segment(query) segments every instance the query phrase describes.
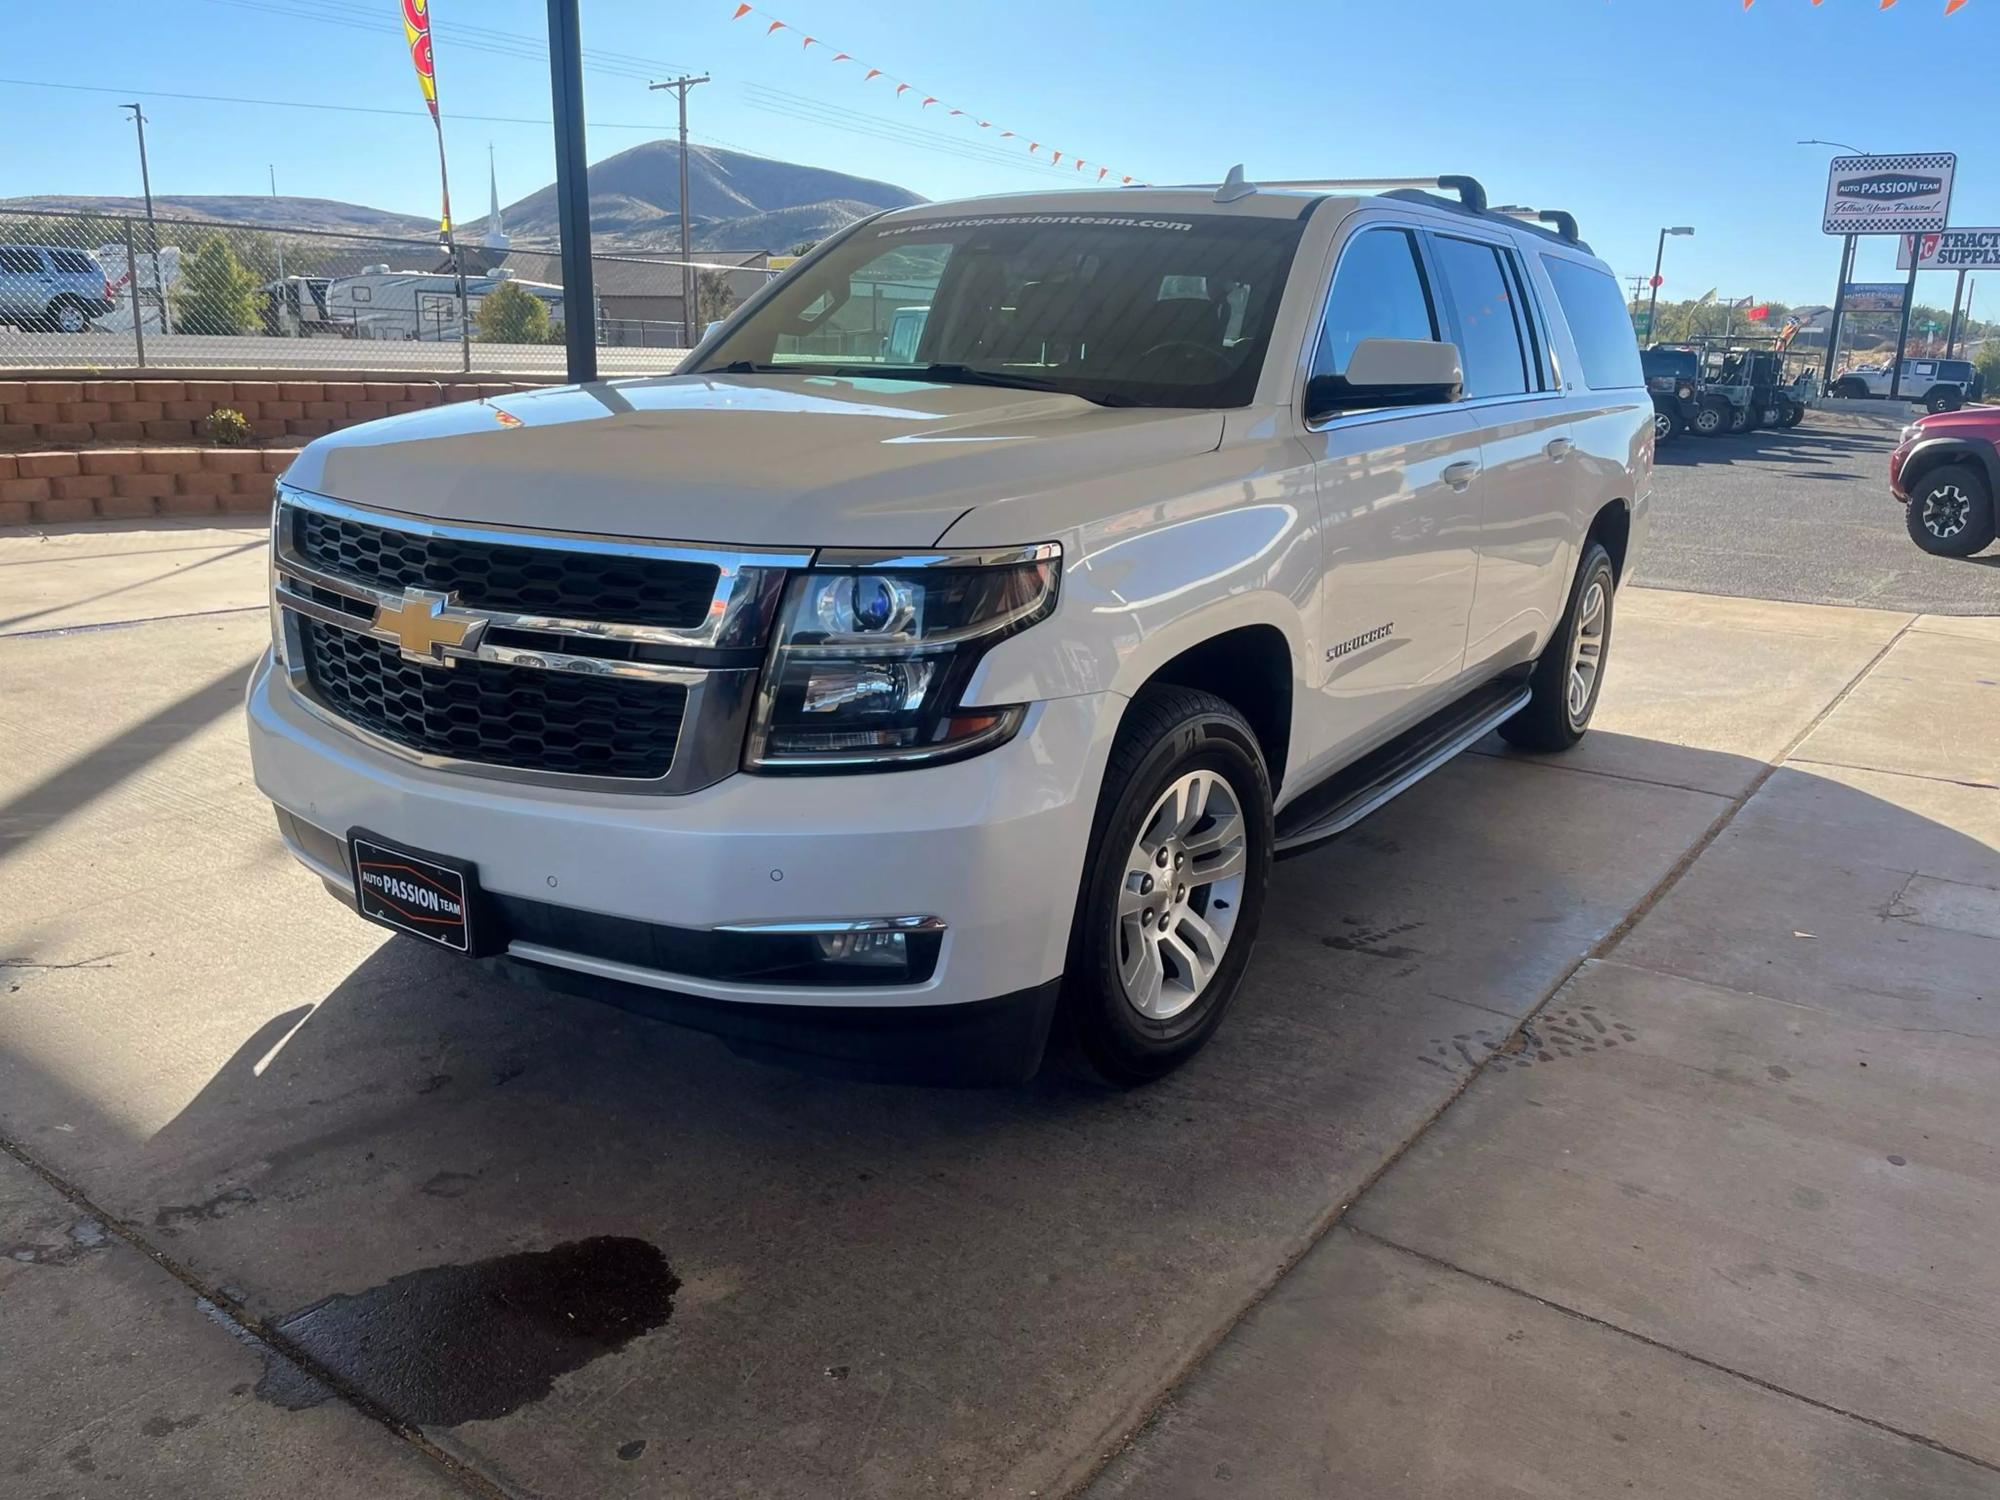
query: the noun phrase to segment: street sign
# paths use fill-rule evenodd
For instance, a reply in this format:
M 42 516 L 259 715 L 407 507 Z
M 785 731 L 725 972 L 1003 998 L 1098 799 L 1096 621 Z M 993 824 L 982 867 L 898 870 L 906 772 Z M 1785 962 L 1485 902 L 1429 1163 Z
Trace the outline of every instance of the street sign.
M 1976 270 L 2000 269 L 2000 228 L 1963 228 L 1916 235 L 1904 235 L 1899 242 L 1898 270 L 1910 270 L 1913 243 L 1921 243 L 1916 269 Z
M 1939 232 L 1946 228 L 1956 162 L 1955 152 L 1873 156 L 1842 156 L 1831 159 L 1822 232 L 1836 235 Z
M 1848 283 L 1842 288 L 1845 311 L 1863 313 L 1900 312 L 1903 305 L 1906 288 L 1904 283 Z
M 1636 335 L 1640 337 L 1647 337 L 1650 333 L 1652 315 L 1650 310 L 1641 309 L 1633 312 L 1632 316 Z

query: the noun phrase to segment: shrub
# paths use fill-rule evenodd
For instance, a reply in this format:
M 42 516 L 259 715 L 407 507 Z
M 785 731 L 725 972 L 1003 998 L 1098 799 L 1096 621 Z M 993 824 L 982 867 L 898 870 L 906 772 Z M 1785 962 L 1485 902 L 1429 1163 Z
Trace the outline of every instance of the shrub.
M 242 412 L 229 408 L 218 408 L 210 413 L 202 423 L 208 439 L 219 446 L 238 447 L 248 443 L 252 435 L 248 421 Z
M 538 297 L 511 283 L 503 282 L 484 297 L 476 316 L 477 338 L 483 342 L 522 344 L 541 344 L 549 341 L 550 318 L 547 306 Z
M 179 288 L 174 297 L 176 326 L 185 333 L 213 335 L 242 335 L 257 331 L 259 324 L 256 306 L 257 280 L 243 264 L 225 238 L 212 234 L 206 236 L 183 258 Z

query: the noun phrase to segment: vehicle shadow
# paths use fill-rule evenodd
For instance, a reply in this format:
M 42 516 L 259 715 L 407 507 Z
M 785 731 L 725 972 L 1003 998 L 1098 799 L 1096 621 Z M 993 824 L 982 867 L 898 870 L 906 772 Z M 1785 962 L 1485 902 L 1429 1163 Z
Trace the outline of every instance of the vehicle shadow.
M 62 1053 L 81 1042 L 71 1020 L 34 1033 L 41 986 L 17 996 L 0 1051 L 0 1118 L 9 1137 L 258 1321 L 284 1329 L 300 1310 L 420 1271 L 613 1235 L 657 1246 L 678 1284 L 665 1326 L 548 1383 L 504 1413 L 449 1429 L 451 1452 L 536 1493 L 914 1494 L 1058 1489 L 1131 1427 L 1158 1396 L 1508 1040 L 1514 1025 L 1606 940 L 1707 831 L 1760 761 L 1601 733 L 1604 775 L 1516 754 L 1465 756 L 1345 838 L 1276 868 L 1261 948 L 1234 1012 L 1208 1052 L 1159 1086 L 1117 1093 L 1052 1070 L 1021 1089 L 957 1090 L 844 1083 L 735 1057 L 718 1042 L 591 1002 L 512 988 L 416 940 L 390 939 L 319 993 L 204 997 L 165 988 L 154 1014 L 120 1022 L 95 1062 Z M 1856 830 L 1855 863 L 1905 882 L 1911 869 L 1991 868 L 1985 844 L 1829 777 L 1787 767 L 1758 796 L 1811 796 L 1816 819 Z M 1853 921 L 1881 993 L 1922 1019 L 1964 985 L 1957 947 L 1904 945 L 1889 907 Z M 162 1127 L 136 1130 L 110 1079 L 188 1056 L 143 1033 L 195 1024 L 241 1038 Z M 303 872 L 272 870 L 262 911 L 326 900 Z M 466 1307 L 479 1343 L 531 1312 L 501 1299 Z M 1801 877 L 1775 904 L 1834 932 Z M 394 1382 L 359 1385 L 398 1420 L 423 1420 Z M 276 918 L 244 941 L 292 946 L 300 930 Z M 636 1443 L 671 1455 L 672 1471 L 622 1458 Z M 586 1281 L 570 1288 L 571 1310 L 610 1293 Z M 1826 941 L 1806 960 L 1836 964 L 1855 950 Z

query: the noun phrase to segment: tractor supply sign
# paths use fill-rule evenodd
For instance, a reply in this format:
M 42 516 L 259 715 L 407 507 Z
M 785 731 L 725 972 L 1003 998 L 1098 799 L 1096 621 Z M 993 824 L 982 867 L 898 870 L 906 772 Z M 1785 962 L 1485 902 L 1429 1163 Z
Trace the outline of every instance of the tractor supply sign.
M 1946 227 L 1956 161 L 1955 153 L 1928 153 L 1885 156 L 1842 156 L 1831 160 L 1822 232 L 1829 234 L 1917 234 L 1943 231 Z
M 1903 236 L 1899 250 L 1898 269 L 1907 271 L 1911 268 L 1914 249 L 1917 269 L 1972 270 L 2000 269 L 2000 228 L 1948 229 L 1937 233 Z

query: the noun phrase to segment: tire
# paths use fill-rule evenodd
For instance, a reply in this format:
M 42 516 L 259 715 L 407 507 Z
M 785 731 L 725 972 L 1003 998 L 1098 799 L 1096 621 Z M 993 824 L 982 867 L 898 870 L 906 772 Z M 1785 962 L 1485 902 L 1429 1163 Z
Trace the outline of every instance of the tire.
M 1843 378 L 1835 382 L 1829 394 L 1846 399 L 1856 399 L 1867 396 L 1867 388 L 1862 382 L 1849 378 Z
M 1706 437 L 1718 437 L 1730 430 L 1730 409 L 1722 403 L 1708 402 L 1698 408 L 1690 426 L 1696 434 Z
M 1609 554 L 1600 543 L 1586 543 L 1563 618 L 1536 663 L 1529 679 L 1532 695 L 1528 704 L 1498 729 L 1510 744 L 1533 751 L 1558 752 L 1572 748 L 1585 734 L 1601 689 L 1604 665 L 1611 641 L 1616 581 Z
M 1678 421 L 1670 414 L 1656 407 L 1654 421 L 1654 433 L 1656 444 L 1671 441 L 1680 431 Z
M 1795 428 L 1801 424 L 1806 413 L 1806 405 L 1795 399 L 1787 398 L 1783 408 L 1781 423 L 1785 428 Z
M 1963 558 L 1977 554 L 1994 541 L 1996 533 L 1995 499 L 1983 475 L 1968 465 L 1948 464 L 1927 471 L 1912 488 L 1906 519 L 1909 534 L 1920 548 L 1933 555 Z
M 1729 412 L 1729 431 L 1733 434 L 1745 432 L 1753 425 L 1748 407 L 1732 407 Z
M 1144 689 L 1126 711 L 1108 762 L 1074 917 L 1062 999 L 1062 1016 L 1069 1053 L 1101 1081 L 1127 1087 L 1158 1079 L 1187 1061 L 1209 1040 L 1237 992 L 1260 922 L 1274 841 L 1269 775 L 1255 733 L 1237 709 L 1213 694 L 1177 686 Z M 1187 879 L 1197 867 L 1232 871 L 1203 883 Z M 1221 936 L 1220 959 L 1204 977 L 1199 971 Z M 1222 837 L 1223 849 L 1204 851 L 1203 842 Z
M 1764 408 L 1761 413 L 1760 425 L 1767 427 L 1777 427 L 1782 425 L 1785 409 L 1782 403 Z
M 1929 413 L 1937 413 L 1956 410 L 1963 404 L 1957 391 L 1948 387 L 1937 387 L 1927 394 L 1924 405 Z
M 88 311 L 82 304 L 71 298 L 63 298 L 51 303 L 48 312 L 48 324 L 53 331 L 75 335 L 89 331 L 90 320 Z

